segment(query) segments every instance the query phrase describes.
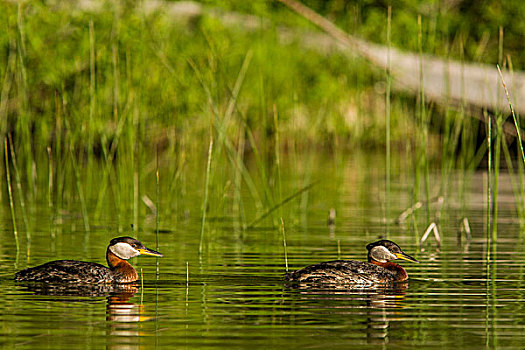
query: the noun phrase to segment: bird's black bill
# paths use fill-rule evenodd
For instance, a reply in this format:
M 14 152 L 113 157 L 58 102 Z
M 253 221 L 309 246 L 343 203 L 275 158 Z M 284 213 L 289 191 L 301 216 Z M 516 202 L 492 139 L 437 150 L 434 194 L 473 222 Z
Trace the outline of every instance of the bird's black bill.
M 143 248 L 145 249 L 138 249 L 141 255 L 145 255 L 152 256 L 161 257 L 164 255 L 158 252 L 148 248 Z
M 412 262 L 419 263 L 416 259 L 404 253 L 397 253 L 395 254 L 398 259 L 400 259 Z

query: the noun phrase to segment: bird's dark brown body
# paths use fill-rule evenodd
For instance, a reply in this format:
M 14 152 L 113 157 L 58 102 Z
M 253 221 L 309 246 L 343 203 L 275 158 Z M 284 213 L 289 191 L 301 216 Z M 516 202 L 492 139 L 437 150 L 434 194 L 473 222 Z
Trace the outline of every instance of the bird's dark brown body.
M 59 260 L 50 262 L 34 267 L 25 269 L 20 271 L 15 274 L 15 280 L 20 281 L 38 281 L 52 283 L 112 283 L 114 280 L 114 275 L 110 269 L 100 264 L 95 263 L 70 260 Z
M 28 281 L 50 283 L 81 283 L 98 284 L 121 283 L 130 283 L 138 280 L 138 275 L 135 269 L 126 260 L 132 257 L 140 255 L 162 256 L 162 254 L 147 248 L 137 240 L 129 237 L 122 237 L 113 239 L 107 249 L 106 258 L 109 268 L 98 263 L 69 260 L 61 260 L 53 261 L 34 267 L 25 269 L 20 271 L 15 274 L 15 281 Z
M 403 267 L 395 263 L 388 261 L 399 258 L 410 261 L 417 262 L 418 261 L 402 252 L 398 245 L 388 240 L 383 240 L 367 245 L 368 252 L 368 262 L 355 261 L 349 260 L 339 260 L 324 262 L 308 266 L 302 269 L 285 274 L 285 280 L 307 284 L 340 284 L 366 286 L 378 284 L 385 284 L 404 281 L 408 280 L 408 275 Z

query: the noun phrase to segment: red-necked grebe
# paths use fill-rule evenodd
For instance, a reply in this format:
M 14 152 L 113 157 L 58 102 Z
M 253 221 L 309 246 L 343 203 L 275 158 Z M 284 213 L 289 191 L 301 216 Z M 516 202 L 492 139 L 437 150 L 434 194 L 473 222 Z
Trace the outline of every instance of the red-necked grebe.
M 15 274 L 15 281 L 31 281 L 51 283 L 129 283 L 137 281 L 139 278 L 135 269 L 125 260 L 141 255 L 145 255 L 162 257 L 162 254 L 146 247 L 139 241 L 130 237 L 119 237 L 111 240 L 107 249 L 106 258 L 109 268 L 97 263 L 69 260 L 61 260 L 53 261 L 34 267 L 25 269 L 20 271 Z
M 390 260 L 401 259 L 418 263 L 418 261 L 410 256 L 404 253 L 398 245 L 391 241 L 387 240 L 381 240 L 376 242 L 368 244 L 366 247 L 368 251 L 368 262 L 340 260 L 318 263 L 293 272 L 287 273 L 284 278 L 288 281 L 316 284 L 353 284 L 364 285 L 381 284 L 405 281 L 408 280 L 408 275 L 403 267 L 395 263 Z

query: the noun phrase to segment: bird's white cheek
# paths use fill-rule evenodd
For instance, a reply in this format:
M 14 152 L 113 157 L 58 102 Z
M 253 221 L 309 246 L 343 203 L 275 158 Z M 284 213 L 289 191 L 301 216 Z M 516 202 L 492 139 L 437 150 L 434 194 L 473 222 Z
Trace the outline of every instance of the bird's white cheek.
M 110 247 L 110 250 L 117 256 L 122 259 L 127 259 L 140 255 L 140 252 L 135 249 L 128 244 L 126 243 L 122 243 L 122 242 L 114 245 Z

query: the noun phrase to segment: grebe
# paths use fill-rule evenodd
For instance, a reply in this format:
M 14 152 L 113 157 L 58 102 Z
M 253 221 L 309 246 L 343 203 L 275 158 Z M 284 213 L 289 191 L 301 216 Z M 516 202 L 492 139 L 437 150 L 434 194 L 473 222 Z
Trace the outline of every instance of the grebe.
M 15 274 L 15 281 L 31 281 L 51 283 L 119 283 L 132 283 L 139 279 L 137 272 L 126 260 L 140 255 L 144 255 L 160 257 L 164 256 L 160 253 L 145 247 L 140 241 L 130 237 L 119 237 L 111 240 L 107 249 L 106 258 L 109 268 L 97 263 L 69 260 L 61 260 L 53 261 L 34 267 L 25 269 L 20 271 Z
M 304 283 L 319 284 L 345 284 L 364 285 L 381 284 L 405 281 L 408 280 L 408 275 L 403 267 L 395 263 L 390 260 L 401 259 L 418 263 L 418 261 L 410 256 L 404 253 L 398 245 L 391 241 L 387 240 L 381 240 L 376 242 L 368 244 L 366 248 L 368 251 L 368 262 L 340 260 L 319 263 L 285 274 L 285 280 Z

